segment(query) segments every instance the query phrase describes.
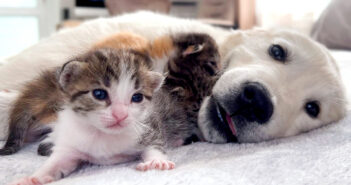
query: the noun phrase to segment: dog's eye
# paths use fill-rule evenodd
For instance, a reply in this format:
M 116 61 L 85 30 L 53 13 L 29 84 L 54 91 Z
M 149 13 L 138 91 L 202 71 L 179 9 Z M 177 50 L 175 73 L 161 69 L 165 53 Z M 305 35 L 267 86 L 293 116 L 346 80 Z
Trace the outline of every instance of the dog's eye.
M 271 45 L 269 49 L 269 55 L 274 59 L 278 61 L 280 61 L 284 62 L 286 59 L 287 55 L 285 50 L 279 45 Z
M 319 103 L 316 101 L 311 101 L 306 103 L 304 108 L 306 112 L 310 117 L 315 118 L 319 115 L 320 109 Z

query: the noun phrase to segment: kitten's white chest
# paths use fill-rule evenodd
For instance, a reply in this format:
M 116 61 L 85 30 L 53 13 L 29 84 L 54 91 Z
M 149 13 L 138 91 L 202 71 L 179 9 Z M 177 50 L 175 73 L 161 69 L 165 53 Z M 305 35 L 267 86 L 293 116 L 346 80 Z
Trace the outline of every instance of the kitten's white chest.
M 107 135 L 98 131 L 96 132 L 86 132 L 84 136 L 81 138 L 88 138 L 86 139 L 78 140 L 76 147 L 80 149 L 83 152 L 89 153 L 91 155 L 98 157 L 102 157 L 123 153 L 129 153 L 134 151 L 137 146 L 138 138 L 135 138 L 132 134 L 126 133 L 120 133 L 122 134 L 116 136 L 114 135 Z
M 134 132 L 132 128 L 125 128 L 118 134 L 108 134 L 101 131 L 95 128 L 88 123 L 81 123 L 74 118 L 66 115 L 70 114 L 65 114 L 64 117 L 61 116 L 58 123 L 56 128 L 54 130 L 56 136 L 55 143 L 56 147 L 68 147 L 73 148 L 87 156 L 87 160 L 94 163 L 101 164 L 112 164 L 121 160 L 120 157 L 135 156 L 139 154 L 141 150 L 140 146 L 138 144 L 140 136 Z
M 77 142 L 79 149 L 84 153 L 88 154 L 89 158 L 88 161 L 99 164 L 112 164 L 117 162 L 124 161 L 124 160 L 120 158 L 135 158 L 141 152 L 138 149 L 137 138 L 133 138 L 133 137 L 127 134 L 120 135 L 116 137 L 103 135 L 104 134 L 95 134 L 88 139 L 90 144 L 84 145 L 84 141 Z

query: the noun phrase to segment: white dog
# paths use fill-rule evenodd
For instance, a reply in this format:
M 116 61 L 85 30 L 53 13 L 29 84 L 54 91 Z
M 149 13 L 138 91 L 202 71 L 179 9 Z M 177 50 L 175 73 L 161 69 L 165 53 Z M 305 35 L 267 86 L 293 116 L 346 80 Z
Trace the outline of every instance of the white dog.
M 293 135 L 316 128 L 341 119 L 346 112 L 345 98 L 338 70 L 334 60 L 323 46 L 306 37 L 290 31 L 283 31 L 271 32 L 259 30 L 247 31 L 230 31 L 217 28 L 192 20 L 187 20 L 146 12 L 138 12 L 113 18 L 99 19 L 87 22 L 76 28 L 64 30 L 9 59 L 7 65 L 0 67 L 0 89 L 20 90 L 23 83 L 34 78 L 40 71 L 61 65 L 72 57 L 88 50 L 94 42 L 119 31 L 129 31 L 143 36 L 151 40 L 165 34 L 181 32 L 195 32 L 206 33 L 212 36 L 219 45 L 224 69 L 224 73 L 215 86 L 211 97 L 206 98 L 200 111 L 199 126 L 206 140 L 212 142 L 254 142 Z M 7 112 L 1 104 L 10 104 L 14 97 L 10 99 L 0 93 L 0 120 L 7 118 Z M 5 131 L 1 138 L 6 138 Z M 2 122 L 4 129 L 7 123 Z
M 338 69 L 334 60 L 324 47 L 308 38 L 293 32 L 285 31 L 270 32 L 259 30 L 233 34 L 227 38 L 225 42 L 221 44 L 224 58 L 223 63 L 225 71 L 214 87 L 212 96 L 207 98 L 202 105 L 199 117 L 199 125 L 206 140 L 219 143 L 232 141 L 245 142 L 254 142 L 295 135 L 341 119 L 345 115 L 346 109 L 345 97 Z

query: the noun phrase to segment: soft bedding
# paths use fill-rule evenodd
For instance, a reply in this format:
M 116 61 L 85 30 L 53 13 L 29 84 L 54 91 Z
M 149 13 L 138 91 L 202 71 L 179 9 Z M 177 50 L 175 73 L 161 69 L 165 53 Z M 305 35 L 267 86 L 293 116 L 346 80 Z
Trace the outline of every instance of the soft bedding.
M 85 165 L 70 176 L 51 184 L 79 184 L 90 185 L 113 184 L 154 184 L 227 184 L 307 184 L 351 184 L 351 108 L 346 118 L 337 123 L 333 124 L 293 137 L 254 144 L 219 144 L 197 143 L 168 151 L 170 157 L 177 165 L 175 169 L 170 171 L 156 171 L 140 172 L 135 170 L 136 162 L 110 166 Z M 9 156 L 0 156 L 0 184 L 5 184 L 18 178 L 29 175 L 44 163 L 46 157 L 36 156 L 37 143 L 26 147 L 16 154 Z M 340 51 L 331 52 L 338 62 L 349 97 L 351 97 L 351 52 Z

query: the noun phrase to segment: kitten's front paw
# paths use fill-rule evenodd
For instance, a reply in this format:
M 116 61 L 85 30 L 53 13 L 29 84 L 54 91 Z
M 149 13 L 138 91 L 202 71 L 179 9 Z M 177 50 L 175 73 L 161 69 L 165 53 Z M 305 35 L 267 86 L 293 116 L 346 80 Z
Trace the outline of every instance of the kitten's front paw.
M 42 185 L 38 179 L 34 177 L 27 177 L 23 178 L 14 182 L 9 184 L 10 185 Z
M 139 163 L 136 168 L 137 170 L 144 171 L 153 169 L 166 170 L 170 170 L 174 168 L 175 167 L 175 163 L 171 161 L 165 160 L 153 159 L 155 160 L 148 161 L 143 163 Z
M 11 91 L 7 89 L 3 89 L 1 90 L 0 91 L 0 92 L 9 93 Z
M 53 180 L 53 178 L 49 176 L 45 176 L 47 177 L 43 177 L 40 181 L 37 177 L 26 177 L 9 184 L 10 185 L 41 185 L 52 182 Z

